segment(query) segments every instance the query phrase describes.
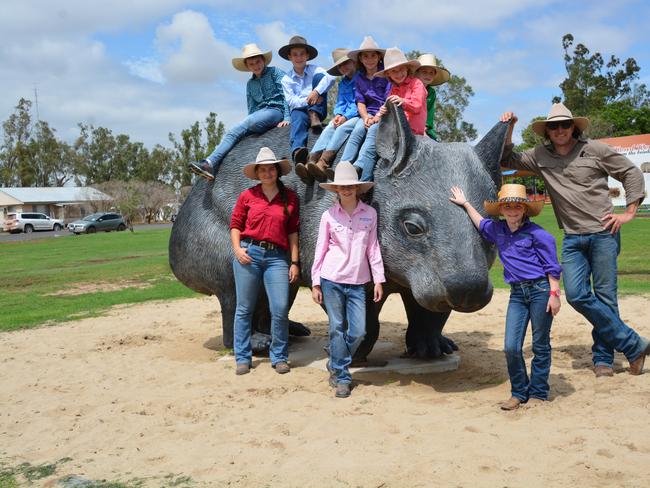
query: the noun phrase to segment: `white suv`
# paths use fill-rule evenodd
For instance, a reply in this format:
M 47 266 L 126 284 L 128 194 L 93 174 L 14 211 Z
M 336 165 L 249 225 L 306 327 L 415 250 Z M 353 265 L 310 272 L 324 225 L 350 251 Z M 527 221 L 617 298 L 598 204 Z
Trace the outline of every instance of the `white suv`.
M 9 213 L 4 223 L 4 230 L 12 233 L 17 232 L 21 232 L 30 233 L 37 230 L 42 230 L 57 231 L 61 230 L 64 226 L 63 220 L 51 218 L 44 214 L 40 213 L 35 213 L 20 212 L 16 213 Z

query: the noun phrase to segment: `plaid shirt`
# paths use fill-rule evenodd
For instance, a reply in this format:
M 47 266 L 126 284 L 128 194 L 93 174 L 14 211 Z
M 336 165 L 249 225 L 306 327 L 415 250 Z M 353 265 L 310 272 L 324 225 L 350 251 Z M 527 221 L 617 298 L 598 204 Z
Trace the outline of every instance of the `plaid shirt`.
M 253 75 L 247 84 L 247 103 L 249 115 L 261 109 L 268 108 L 273 108 L 281 110 L 285 121 L 290 121 L 290 113 L 284 95 L 281 81 L 285 73 L 277 67 L 267 66 L 263 71 L 260 79 Z

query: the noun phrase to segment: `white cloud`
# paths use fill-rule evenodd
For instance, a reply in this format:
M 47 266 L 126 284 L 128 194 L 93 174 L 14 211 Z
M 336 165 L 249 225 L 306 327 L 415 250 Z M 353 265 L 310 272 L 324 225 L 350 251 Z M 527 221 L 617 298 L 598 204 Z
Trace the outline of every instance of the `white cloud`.
M 123 62 L 131 74 L 138 77 L 155 83 L 162 84 L 166 81 L 161 71 L 160 62 L 154 58 L 146 57 L 147 58 L 133 59 Z

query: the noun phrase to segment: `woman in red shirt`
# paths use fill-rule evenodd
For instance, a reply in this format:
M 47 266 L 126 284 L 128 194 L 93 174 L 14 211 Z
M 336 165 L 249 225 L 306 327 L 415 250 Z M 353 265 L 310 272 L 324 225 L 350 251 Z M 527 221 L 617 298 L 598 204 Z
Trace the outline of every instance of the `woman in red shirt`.
M 299 199 L 293 191 L 285 187 L 279 177 L 287 174 L 292 170 L 288 159 L 278 160 L 269 148 L 263 147 L 259 152 L 255 162 L 247 164 L 243 169 L 244 175 L 252 179 L 260 180 L 259 184 L 241 193 L 232 212 L 230 228 L 231 241 L 235 257 L 233 264 L 237 300 L 234 324 L 234 349 L 237 367 L 236 374 L 245 374 L 250 371 L 252 354 L 251 341 L 251 325 L 260 286 L 264 284 L 271 312 L 271 334 L 270 357 L 272 365 L 279 374 L 290 372 L 288 361 L 288 321 L 289 283 L 297 282 L 299 275 L 298 230 L 299 226 Z

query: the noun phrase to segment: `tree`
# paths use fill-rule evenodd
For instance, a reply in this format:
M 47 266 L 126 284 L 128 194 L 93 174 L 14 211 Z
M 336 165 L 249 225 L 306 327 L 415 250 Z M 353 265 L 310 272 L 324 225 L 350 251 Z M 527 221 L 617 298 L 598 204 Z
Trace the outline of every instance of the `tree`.
M 436 87 L 436 106 L 435 127 L 439 140 L 447 142 L 464 142 L 473 140 L 478 136 L 474 125 L 463 120 L 463 114 L 469 104 L 469 100 L 474 94 L 472 87 L 468 85 L 466 79 L 452 74 L 448 82 Z M 416 50 L 412 50 L 405 55 L 409 59 L 417 59 L 422 53 Z M 436 64 L 444 68 L 443 62 L 436 57 Z
M 72 149 L 67 143 L 60 141 L 56 138 L 55 132 L 46 121 L 38 121 L 29 142 L 30 166 L 33 176 L 33 185 L 43 187 L 53 186 L 58 187 L 63 186 L 74 178 L 74 153 Z
M 31 173 L 29 168 L 30 164 L 29 143 L 32 128 L 30 111 L 32 102 L 21 97 L 13 113 L 3 124 L 3 141 L 0 150 L 0 185 L 5 186 L 31 186 L 24 182 L 29 182 Z

